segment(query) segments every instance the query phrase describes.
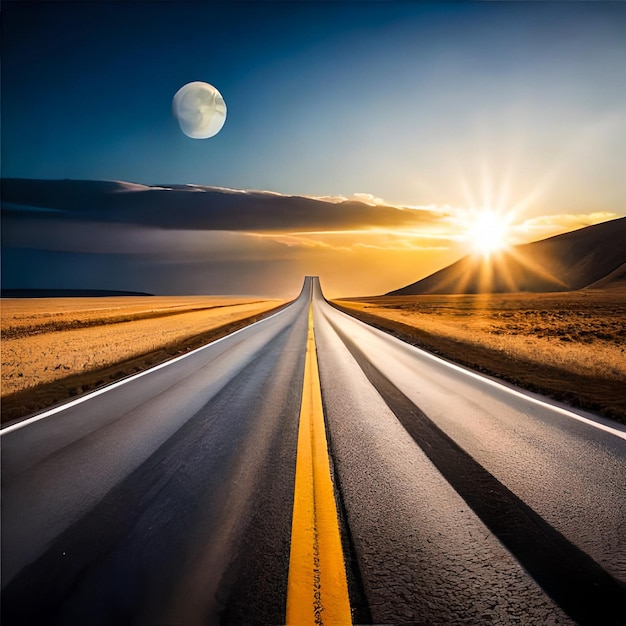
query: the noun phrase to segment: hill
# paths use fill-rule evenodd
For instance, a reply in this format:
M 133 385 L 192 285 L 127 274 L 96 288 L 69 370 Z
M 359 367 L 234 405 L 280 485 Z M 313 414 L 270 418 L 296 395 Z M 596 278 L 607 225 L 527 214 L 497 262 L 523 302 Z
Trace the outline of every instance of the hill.
M 105 290 L 83 289 L 1 289 L 1 297 L 6 298 L 49 298 L 72 297 L 100 297 L 123 296 L 150 296 L 151 294 L 140 292 Z
M 583 228 L 535 242 L 511 247 L 488 258 L 469 255 L 423 279 L 399 289 L 390 292 L 386 295 L 456 294 L 570 291 L 593 286 L 597 288 L 623 282 L 623 269 L 620 275 L 620 269 L 626 262 L 626 217 Z
M 584 289 L 600 289 L 605 290 L 609 289 L 613 290 L 620 289 L 626 289 L 626 263 L 624 263 L 615 270 L 600 280 L 589 285 Z

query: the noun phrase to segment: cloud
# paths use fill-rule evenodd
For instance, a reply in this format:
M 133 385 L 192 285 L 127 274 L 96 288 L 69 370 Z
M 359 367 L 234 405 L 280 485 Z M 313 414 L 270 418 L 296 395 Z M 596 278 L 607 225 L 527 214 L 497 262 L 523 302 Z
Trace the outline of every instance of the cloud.
M 14 215 L 19 214 L 55 211 L 55 219 L 80 222 L 121 223 L 167 229 L 272 232 L 287 232 L 297 230 L 330 230 L 352 228 L 417 226 L 440 219 L 438 213 L 432 209 L 410 209 L 381 204 L 382 200 L 369 194 L 357 194 L 357 199 L 344 199 L 334 202 L 311 197 L 286 195 L 265 191 L 246 191 L 215 187 L 192 185 L 148 186 L 118 181 L 92 181 L 3 179 L 3 212 Z
M 388 290 L 390 284 L 414 281 L 416 268 L 426 272 L 442 264 L 446 249 L 431 239 L 440 232 L 445 215 L 435 207 L 421 208 L 395 207 L 368 193 L 329 201 L 268 191 L 255 191 L 192 185 L 150 186 L 120 181 L 52 181 L 11 179 L 3 181 L 3 284 L 8 287 L 85 288 L 111 288 L 158 293 L 250 293 L 286 296 L 300 288 L 302 275 L 319 274 L 330 293 L 354 295 Z
M 354 201 L 369 205 L 370 206 L 390 206 L 390 204 L 381 198 L 369 193 L 356 192 L 349 196 L 316 196 L 315 199 L 316 199 L 333 203 L 338 203 Z
M 330 295 L 356 295 L 389 291 L 394 285 L 408 284 L 453 262 L 465 253 L 463 239 L 472 211 L 448 206 L 394 206 L 373 195 L 362 193 L 345 196 L 310 197 L 287 195 L 271 191 L 244 190 L 198 185 L 144 185 L 120 181 L 96 181 L 3 179 L 2 191 L 3 283 L 5 287 L 104 288 L 164 293 L 250 293 L 277 295 L 298 291 L 302 275 L 320 275 Z M 606 211 L 579 215 L 566 213 L 532 218 L 511 225 L 522 243 L 618 217 Z
M 251 233 L 250 236 L 254 237 L 258 240 L 266 242 L 268 241 L 294 249 L 313 249 L 350 251 L 350 247 L 335 245 L 327 241 L 320 240 L 301 233 L 286 234 L 278 233 Z
M 261 238 L 253 233 L 221 231 L 168 230 L 118 223 L 61 221 L 51 219 L 46 215 L 30 216 L 26 219 L 16 219 L 11 215 L 3 221 L 3 246 L 87 254 L 101 254 L 139 256 L 185 261 L 219 259 L 257 260 L 269 256 L 278 260 L 285 255 L 283 246 L 269 238 Z
M 541 216 L 528 219 L 521 223 L 516 229 L 531 236 L 534 238 L 561 233 L 596 224 L 618 218 L 620 215 L 610 212 L 593 212 L 586 214 L 562 214 Z
M 397 242 L 382 244 L 358 243 L 354 244 L 353 249 L 366 249 L 370 250 L 387 251 L 446 251 L 450 249 L 449 246 L 437 246 L 416 244 L 413 242 L 405 240 L 398 240 Z
M 309 250 L 316 249 L 320 251 L 353 253 L 365 250 L 392 251 L 436 251 L 449 250 L 454 238 L 423 232 L 405 232 L 401 230 L 385 229 L 370 229 L 331 231 L 321 231 L 282 233 L 251 233 L 250 235 L 265 241 L 270 241 L 281 244 L 295 250 Z

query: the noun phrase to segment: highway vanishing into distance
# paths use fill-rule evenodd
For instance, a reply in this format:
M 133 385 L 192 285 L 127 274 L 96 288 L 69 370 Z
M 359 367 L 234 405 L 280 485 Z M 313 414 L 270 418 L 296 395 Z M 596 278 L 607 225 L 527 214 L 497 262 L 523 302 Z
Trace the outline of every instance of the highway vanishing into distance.
M 425 353 L 338 311 L 324 300 L 317 278 L 308 278 L 298 299 L 274 315 L 188 354 L 2 430 L 2 621 L 3 625 L 349 624 L 626 624 L 626 431 L 516 390 Z

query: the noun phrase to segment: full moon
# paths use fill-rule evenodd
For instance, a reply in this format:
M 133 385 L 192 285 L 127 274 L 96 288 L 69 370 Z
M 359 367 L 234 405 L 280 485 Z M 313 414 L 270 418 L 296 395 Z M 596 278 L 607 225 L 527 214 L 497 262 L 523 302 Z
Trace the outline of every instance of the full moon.
M 200 139 L 210 138 L 215 135 L 222 129 L 226 118 L 226 104 L 220 92 L 213 86 L 205 82 L 195 81 L 187 84 L 180 88 L 174 96 L 172 105 L 174 114 L 184 134 L 191 138 Z

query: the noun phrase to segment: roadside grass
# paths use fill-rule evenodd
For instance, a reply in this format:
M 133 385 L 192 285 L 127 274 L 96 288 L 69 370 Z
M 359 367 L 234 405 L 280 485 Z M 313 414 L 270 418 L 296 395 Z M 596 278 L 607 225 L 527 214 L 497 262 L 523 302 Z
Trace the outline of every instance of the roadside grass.
M 132 296 L 134 297 L 35 298 L 3 299 L 0 313 L 1 323 L 1 338 L 5 340 L 55 331 L 70 330 L 109 324 L 151 319 L 196 311 L 204 311 L 217 308 L 257 303 L 259 299 L 212 296 L 193 296 L 189 297 L 169 296 L 162 297 L 152 296 Z
M 185 298 L 132 297 L 123 298 L 2 299 L 2 422 L 10 421 L 136 372 L 197 347 L 257 320 L 283 305 L 284 301 L 205 297 Z
M 465 365 L 582 408 L 602 414 L 626 424 L 626 290 L 582 291 L 543 294 L 437 295 L 375 297 L 332 301 L 335 306 L 365 321 L 397 335 L 405 340 Z

